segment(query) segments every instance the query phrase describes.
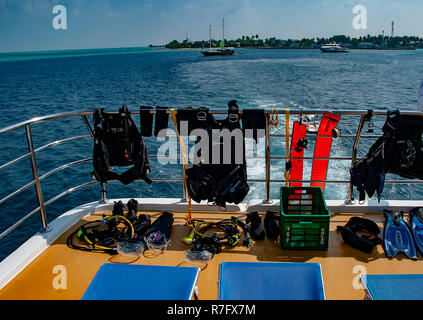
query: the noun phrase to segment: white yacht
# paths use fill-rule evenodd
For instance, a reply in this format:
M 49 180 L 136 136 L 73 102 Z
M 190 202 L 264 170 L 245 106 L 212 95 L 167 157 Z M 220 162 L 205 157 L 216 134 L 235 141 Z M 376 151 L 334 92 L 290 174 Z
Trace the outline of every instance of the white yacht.
M 351 51 L 347 48 L 343 47 L 338 43 L 332 42 L 331 43 L 323 45 L 321 48 L 321 51 L 325 53 L 346 53 Z

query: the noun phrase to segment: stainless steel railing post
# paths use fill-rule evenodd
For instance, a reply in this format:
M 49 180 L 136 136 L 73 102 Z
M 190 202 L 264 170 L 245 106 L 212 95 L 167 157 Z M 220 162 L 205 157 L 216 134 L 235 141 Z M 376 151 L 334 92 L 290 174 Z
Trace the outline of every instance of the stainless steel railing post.
M 262 202 L 265 204 L 269 204 L 273 202 L 270 199 L 270 160 L 271 156 L 270 151 L 270 128 L 269 119 L 269 115 L 267 112 L 266 117 L 266 133 L 265 148 L 266 148 L 265 152 L 266 178 L 266 187 L 265 191 L 266 193 L 266 197 L 264 201 Z
M 352 152 L 352 156 L 351 167 L 356 163 L 358 146 L 360 140 L 361 134 L 364 124 L 366 117 L 366 115 L 362 115 L 360 121 L 354 143 Z M 349 188 L 349 199 L 348 199 L 350 202 L 353 201 L 353 186 L 351 182 L 350 181 Z
M 44 203 L 43 200 L 41 187 L 39 177 L 36 161 L 32 135 L 31 128 L 29 124 L 24 127 L 26 128 L 27 142 L 30 155 L 32 170 L 34 179 L 37 198 L 40 209 L 40 214 L 42 225 L 41 232 L 48 232 L 51 230 L 48 226 Z
M 94 132 L 92 128 L 86 115 L 82 115 L 83 120 L 93 140 L 94 140 L 95 136 L 94 137 Z
M 102 182 L 101 183 L 101 198 L 99 202 L 102 204 L 108 203 L 107 202 L 107 197 L 106 186 L 105 188 L 106 183 Z M 86 115 L 85 114 L 81 116 L 89 132 L 92 139 L 95 140 L 95 135 L 93 130 Z

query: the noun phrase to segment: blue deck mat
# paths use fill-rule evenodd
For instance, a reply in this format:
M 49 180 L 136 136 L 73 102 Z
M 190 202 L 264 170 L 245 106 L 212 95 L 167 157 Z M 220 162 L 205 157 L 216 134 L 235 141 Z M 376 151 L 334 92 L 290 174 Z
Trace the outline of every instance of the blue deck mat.
M 324 300 L 325 298 L 321 267 L 319 263 L 261 263 L 239 262 L 224 262 L 220 264 L 219 275 L 219 289 L 218 298 L 221 300 Z
M 191 299 L 193 292 L 200 270 L 199 268 L 189 267 L 178 267 L 120 264 L 106 263 L 101 266 L 81 300 L 187 300 Z
M 409 275 L 365 275 L 361 277 L 364 286 L 371 299 L 378 300 L 423 300 L 423 274 L 411 274 Z

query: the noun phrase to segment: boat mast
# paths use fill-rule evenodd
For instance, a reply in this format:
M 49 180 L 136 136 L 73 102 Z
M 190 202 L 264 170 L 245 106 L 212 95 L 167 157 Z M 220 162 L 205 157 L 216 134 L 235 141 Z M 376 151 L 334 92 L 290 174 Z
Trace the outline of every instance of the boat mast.
M 211 23 L 209 26 L 209 38 L 210 50 L 212 48 L 211 37 Z
M 224 19 L 223 17 L 222 24 L 222 48 L 224 48 Z

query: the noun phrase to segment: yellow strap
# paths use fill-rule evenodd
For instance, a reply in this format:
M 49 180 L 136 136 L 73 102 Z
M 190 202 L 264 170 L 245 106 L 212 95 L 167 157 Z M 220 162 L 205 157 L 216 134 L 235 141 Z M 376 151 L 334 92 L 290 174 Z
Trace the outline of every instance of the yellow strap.
M 191 197 L 188 195 L 187 190 L 187 183 L 186 170 L 189 168 L 188 161 L 185 149 L 183 140 L 179 133 L 175 111 L 172 107 L 171 112 L 171 114 L 172 118 L 178 138 L 181 149 L 181 152 L 183 156 L 183 166 L 184 186 L 184 192 L 185 198 L 188 197 L 188 215 L 187 220 L 191 221 L 192 219 L 192 204 Z
M 289 116 L 290 110 L 288 109 L 286 109 L 286 119 L 285 123 L 286 133 L 286 149 L 287 159 L 286 163 L 288 163 L 290 159 L 290 136 L 290 129 Z M 290 179 L 290 173 L 285 169 L 285 174 L 286 182 L 286 186 L 288 186 L 288 183 Z
M 179 141 L 181 148 L 181 152 L 183 156 L 183 165 L 184 167 L 188 168 L 188 163 L 186 154 L 183 140 L 179 133 L 177 123 L 176 115 L 174 109 L 171 109 L 172 120 L 173 120 L 175 128 Z
M 119 215 L 113 215 L 108 218 L 108 222 L 109 221 L 115 218 L 118 218 L 126 222 L 129 226 L 131 230 L 131 238 L 133 238 L 135 233 L 133 225 L 128 219 L 123 216 Z
M 109 216 L 107 220 L 109 221 L 115 218 L 118 218 L 126 222 L 130 228 L 131 230 L 131 238 L 133 238 L 135 233 L 134 230 L 133 224 L 126 218 L 124 216 L 118 215 Z M 83 236 L 85 240 L 88 244 L 93 245 L 94 248 L 99 249 L 106 250 L 110 250 L 114 248 L 112 247 L 108 247 L 102 246 L 95 244 L 93 244 L 87 236 Z

